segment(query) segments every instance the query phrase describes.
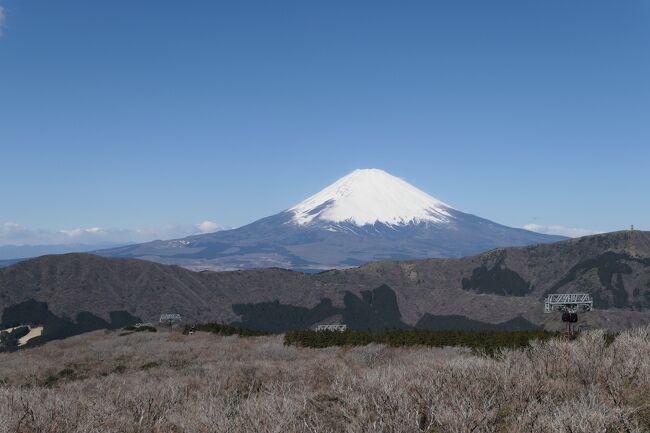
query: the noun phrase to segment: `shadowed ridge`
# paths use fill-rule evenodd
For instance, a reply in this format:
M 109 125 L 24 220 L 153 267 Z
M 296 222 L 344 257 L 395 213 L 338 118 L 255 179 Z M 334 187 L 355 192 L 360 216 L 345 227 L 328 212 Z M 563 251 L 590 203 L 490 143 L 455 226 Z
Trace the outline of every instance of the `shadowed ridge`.
M 314 309 L 323 299 L 329 299 L 333 308 L 338 310 L 328 316 L 326 307 L 319 314 L 319 320 L 331 320 L 345 304 L 346 293 L 361 301 L 364 293 L 386 285 L 393 291 L 399 314 L 391 323 L 401 322 L 412 327 L 426 314 L 433 316 L 460 316 L 483 323 L 498 324 L 519 316 L 536 325 L 553 322 L 551 317 L 542 315 L 540 303 L 547 292 L 586 292 L 592 294 L 599 310 L 584 317 L 580 325 L 616 328 L 648 322 L 650 306 L 650 232 L 635 231 L 608 233 L 554 243 L 525 247 L 500 248 L 479 255 L 457 259 L 431 259 L 408 261 L 380 261 L 345 270 L 332 270 L 318 274 L 308 274 L 277 268 L 215 272 L 195 272 L 176 266 L 164 265 L 142 260 L 109 258 L 87 254 L 66 254 L 39 257 L 0 270 L 0 311 L 30 299 L 46 303 L 55 316 L 75 318 L 79 312 L 88 312 L 108 322 L 112 311 L 124 311 L 145 321 L 155 321 L 161 313 L 180 313 L 186 321 L 232 323 L 243 321 L 242 310 L 233 309 L 233 305 L 275 303 L 292 308 Z M 361 309 L 356 317 L 364 316 L 363 326 L 395 326 L 380 324 L 387 317 L 380 308 L 377 314 Z

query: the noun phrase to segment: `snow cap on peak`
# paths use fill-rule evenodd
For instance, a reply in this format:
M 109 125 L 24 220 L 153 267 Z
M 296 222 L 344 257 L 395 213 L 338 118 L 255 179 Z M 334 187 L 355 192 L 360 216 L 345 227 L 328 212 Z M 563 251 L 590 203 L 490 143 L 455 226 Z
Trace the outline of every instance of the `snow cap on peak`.
M 347 222 L 360 226 L 378 223 L 390 225 L 401 225 L 422 222 L 444 223 L 449 221 L 452 217 L 448 211 L 454 208 L 418 189 L 401 179 L 379 169 L 357 169 L 289 210 L 293 215 L 292 222 L 302 225 L 318 220 L 336 223 Z

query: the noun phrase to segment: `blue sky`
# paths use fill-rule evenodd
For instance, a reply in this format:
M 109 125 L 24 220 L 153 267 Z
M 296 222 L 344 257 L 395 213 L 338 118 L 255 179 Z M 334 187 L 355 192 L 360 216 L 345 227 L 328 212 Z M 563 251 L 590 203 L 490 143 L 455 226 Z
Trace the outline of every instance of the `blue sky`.
M 609 231 L 634 226 L 650 230 L 650 202 L 646 190 L 650 182 L 650 7 L 648 0 L 446 1 L 133 1 L 0 0 L 0 186 L 0 243 L 42 243 L 92 239 L 92 227 L 141 238 L 180 235 L 196 231 L 203 220 L 234 227 L 288 208 L 355 168 L 378 167 L 400 177 L 457 208 L 511 226 L 538 225 Z

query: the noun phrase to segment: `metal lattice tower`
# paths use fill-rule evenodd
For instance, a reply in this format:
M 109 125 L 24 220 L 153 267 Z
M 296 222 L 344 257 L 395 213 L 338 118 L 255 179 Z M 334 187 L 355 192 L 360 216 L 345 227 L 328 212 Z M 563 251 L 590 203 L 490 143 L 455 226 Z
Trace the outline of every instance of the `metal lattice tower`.
M 179 323 L 182 319 L 180 314 L 173 313 L 169 313 L 167 314 L 161 314 L 159 321 L 160 323 L 167 324 L 171 330 L 174 325 Z
M 572 294 L 549 294 L 545 300 L 544 313 L 551 313 L 556 309 L 562 313 L 562 320 L 565 324 L 565 335 L 569 338 L 573 337 L 573 323 L 578 322 L 578 311 L 584 312 L 593 311 L 593 300 L 591 295 L 583 293 L 576 293 Z
M 343 324 L 321 324 L 316 327 L 316 331 L 336 331 L 343 332 L 347 330 L 347 325 Z

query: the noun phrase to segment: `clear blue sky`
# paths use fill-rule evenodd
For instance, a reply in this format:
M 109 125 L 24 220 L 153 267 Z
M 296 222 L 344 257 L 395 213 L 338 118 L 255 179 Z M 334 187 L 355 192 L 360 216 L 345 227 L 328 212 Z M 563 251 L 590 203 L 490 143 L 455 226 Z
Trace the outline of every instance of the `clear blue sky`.
M 57 230 L 89 227 L 134 229 L 213 221 L 235 227 L 287 208 L 354 169 L 376 167 L 401 177 L 458 209 L 516 227 L 531 223 L 610 231 L 634 225 L 650 230 L 650 4 L 647 0 L 443 1 L 176 1 L 0 0 L 2 28 L 0 40 L 0 221 L 31 229 Z

